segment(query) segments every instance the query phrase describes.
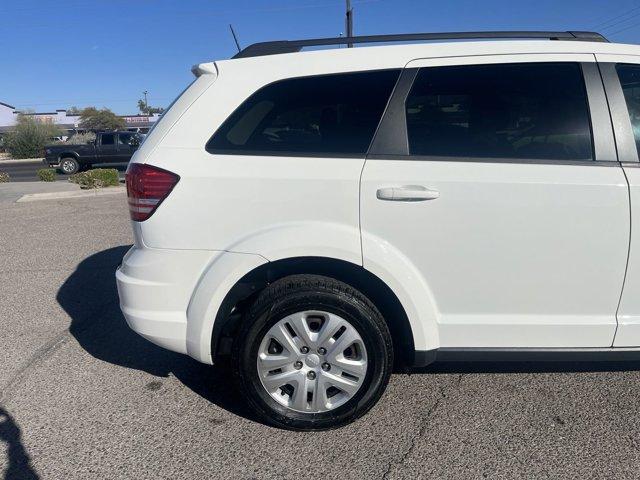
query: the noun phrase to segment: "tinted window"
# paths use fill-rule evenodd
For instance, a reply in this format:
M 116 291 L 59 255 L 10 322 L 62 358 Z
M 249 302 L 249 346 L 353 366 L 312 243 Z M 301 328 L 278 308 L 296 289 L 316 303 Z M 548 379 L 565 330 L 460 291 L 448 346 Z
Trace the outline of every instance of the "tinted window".
M 407 126 L 411 153 L 415 155 L 525 159 L 584 160 L 593 158 L 589 114 L 585 87 L 580 66 L 576 63 L 534 63 L 439 67 L 421 69 L 406 103 Z
M 640 155 L 640 65 L 635 65 L 619 64 L 616 67 L 621 84 L 625 99 L 635 139 L 636 146 Z
M 384 71 L 328 75 L 284 80 L 267 86 L 259 90 L 241 105 L 225 122 L 214 135 L 207 145 L 208 151 L 226 153 L 258 153 L 262 152 L 301 153 L 364 154 L 367 150 L 399 73 L 396 69 Z
M 113 134 L 103 134 L 101 137 L 101 144 L 104 145 L 114 145 L 115 143 L 115 135 Z
M 133 136 L 133 134 L 123 133 L 125 134 L 119 134 L 118 139 L 118 143 L 121 145 L 129 145 Z

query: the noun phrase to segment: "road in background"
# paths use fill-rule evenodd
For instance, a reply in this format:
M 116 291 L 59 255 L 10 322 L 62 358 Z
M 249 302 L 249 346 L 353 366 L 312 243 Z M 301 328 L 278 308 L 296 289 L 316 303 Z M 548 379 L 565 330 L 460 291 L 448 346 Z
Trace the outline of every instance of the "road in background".
M 0 162 L 0 172 L 5 172 L 9 174 L 11 182 L 27 182 L 38 181 L 37 170 L 45 167 L 41 160 L 11 162 L 4 160 Z M 96 168 L 117 168 L 120 173 L 120 178 L 123 179 L 127 164 L 128 163 L 116 163 L 112 164 L 104 164 L 96 165 Z M 59 174 L 59 180 L 64 180 L 67 176 Z
M 41 160 L 36 160 L 32 161 L 20 161 L 16 162 L 8 161 L 0 161 L 0 172 L 9 173 L 11 182 L 25 182 L 38 181 L 38 178 L 36 174 L 37 170 L 44 167 L 44 166 Z
M 127 479 L 188 478 L 233 479 L 356 479 L 489 478 L 493 479 L 542 478 L 637 478 L 640 461 L 640 373 L 638 364 L 480 364 L 437 365 L 413 374 L 393 374 L 387 393 L 366 417 L 342 429 L 316 433 L 289 432 L 259 424 L 233 386 L 233 376 L 224 364 L 212 367 L 152 345 L 127 327 L 119 308 L 114 273 L 132 240 L 125 194 L 108 197 L 23 203 L 3 203 L 0 207 L 0 326 L 0 477 L 57 479 L 112 478 Z

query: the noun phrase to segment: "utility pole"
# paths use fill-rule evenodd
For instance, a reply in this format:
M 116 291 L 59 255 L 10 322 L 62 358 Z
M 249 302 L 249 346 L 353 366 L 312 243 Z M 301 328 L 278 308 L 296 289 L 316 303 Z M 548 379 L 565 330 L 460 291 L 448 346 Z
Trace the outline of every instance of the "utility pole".
M 351 0 L 346 0 L 346 12 L 345 25 L 346 37 L 350 38 L 353 37 L 353 9 L 351 5 Z M 347 43 L 348 48 L 352 48 L 353 44 L 351 43 Z

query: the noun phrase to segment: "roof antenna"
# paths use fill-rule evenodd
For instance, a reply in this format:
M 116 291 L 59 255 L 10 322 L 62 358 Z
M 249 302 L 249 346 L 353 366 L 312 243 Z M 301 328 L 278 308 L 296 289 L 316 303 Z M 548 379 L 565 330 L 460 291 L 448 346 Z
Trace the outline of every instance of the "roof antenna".
M 241 48 L 239 43 L 235 32 L 233 28 L 232 24 L 229 24 L 229 27 L 236 45 L 238 52 L 241 52 Z

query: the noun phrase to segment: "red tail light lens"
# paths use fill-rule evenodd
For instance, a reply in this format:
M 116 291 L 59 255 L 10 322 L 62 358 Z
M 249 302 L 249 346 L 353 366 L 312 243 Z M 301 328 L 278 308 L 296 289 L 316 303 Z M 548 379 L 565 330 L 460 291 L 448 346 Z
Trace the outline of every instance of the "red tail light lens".
M 133 163 L 128 166 L 126 174 L 126 182 L 130 215 L 132 220 L 141 222 L 146 220 L 150 217 L 179 181 L 179 176 L 171 172 L 150 165 Z

